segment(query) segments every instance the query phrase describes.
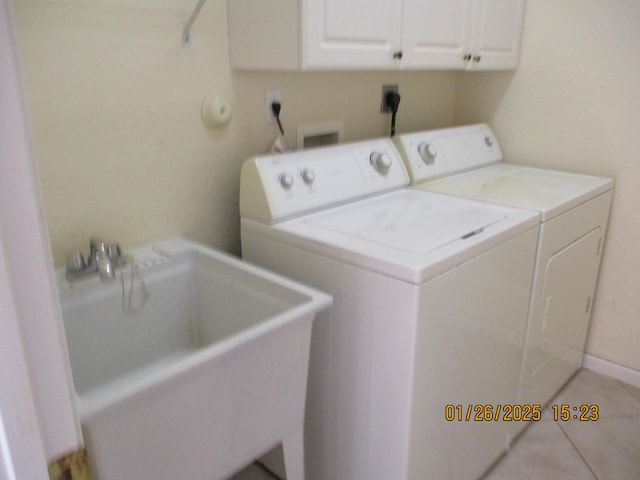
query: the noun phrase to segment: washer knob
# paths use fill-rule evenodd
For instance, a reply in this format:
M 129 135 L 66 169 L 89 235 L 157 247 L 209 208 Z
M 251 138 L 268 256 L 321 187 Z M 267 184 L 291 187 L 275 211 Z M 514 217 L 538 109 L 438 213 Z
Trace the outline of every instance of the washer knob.
M 315 174 L 313 170 L 308 168 L 306 168 L 301 172 L 301 176 L 303 181 L 306 185 L 312 185 L 315 180 Z
M 489 147 L 492 147 L 494 143 L 492 138 L 490 138 L 492 137 L 488 135 L 484 137 L 485 144 Z
M 418 145 L 417 149 L 419 154 L 423 161 L 427 165 L 431 165 L 435 163 L 435 159 L 437 155 L 437 149 L 433 145 L 423 142 Z
M 385 153 L 379 152 L 372 152 L 370 155 L 370 162 L 373 168 L 381 175 L 386 176 L 388 173 L 392 163 L 391 159 Z
M 292 176 L 287 173 L 283 173 L 279 175 L 278 180 L 280 184 L 283 189 L 288 190 L 293 186 L 294 180 Z

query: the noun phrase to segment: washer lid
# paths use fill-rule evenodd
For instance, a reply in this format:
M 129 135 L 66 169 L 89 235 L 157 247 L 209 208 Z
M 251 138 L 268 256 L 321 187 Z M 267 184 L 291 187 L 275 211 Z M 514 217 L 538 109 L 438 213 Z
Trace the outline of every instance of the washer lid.
M 412 283 L 419 284 L 537 225 L 539 215 L 533 212 L 422 191 L 415 189 L 403 189 L 269 226 L 245 219 L 242 227 L 263 236 L 278 237 L 278 240 L 332 258 Z
M 613 183 L 611 179 L 508 164 L 501 163 L 468 172 L 450 176 L 419 185 L 418 187 L 426 190 L 539 211 L 544 222 L 612 188 Z
M 484 204 L 463 202 L 452 202 L 445 198 L 439 198 L 434 203 L 434 197 L 418 196 L 407 193 L 353 204 L 334 212 L 326 212 L 301 221 L 309 229 L 334 233 L 360 239 L 365 241 L 415 254 L 423 254 L 434 251 L 446 245 L 469 237 L 507 218 L 506 212 L 487 208 Z

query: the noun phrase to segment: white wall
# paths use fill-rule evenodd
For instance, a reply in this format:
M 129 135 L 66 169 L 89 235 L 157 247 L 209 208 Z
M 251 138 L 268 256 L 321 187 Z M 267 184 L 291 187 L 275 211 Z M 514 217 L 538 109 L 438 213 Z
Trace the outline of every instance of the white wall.
M 456 91 L 455 122 L 459 124 L 480 121 L 489 121 L 500 141 L 506 156 L 510 161 L 616 178 L 615 193 L 593 317 L 587 348 L 587 353 L 640 371 L 640 216 L 637 209 L 640 204 L 640 44 L 640 2 L 636 0 L 529 0 L 526 9 L 520 65 L 515 73 L 460 74 Z
M 229 67 L 225 0 L 208 0 L 192 31 L 192 46 L 186 49 L 181 42 L 181 31 L 197 0 L 13 0 L 13 7 L 30 117 L 55 263 L 60 265 L 73 248 L 87 249 L 88 237 L 95 234 L 132 246 L 179 233 L 236 253 L 239 249 L 238 186 L 241 161 L 269 149 L 278 128 L 265 122 L 265 89 L 279 87 L 283 96 L 282 118 L 290 145 L 295 145 L 297 124 L 343 119 L 346 141 L 388 133 L 389 115 L 379 114 L 382 83 L 399 83 L 402 96 L 397 131 L 445 126 L 453 120 L 454 72 L 398 73 L 310 73 L 292 74 L 232 73 Z M 216 92 L 230 99 L 235 109 L 229 126 L 209 132 L 200 121 L 200 107 L 205 94 Z
M 640 27 L 640 2 L 633 0 L 530 0 L 527 4 L 520 69 L 509 73 L 396 72 L 324 73 L 243 73 L 230 71 L 227 50 L 226 0 L 208 0 L 193 29 L 191 49 L 181 45 L 181 31 L 196 0 L 13 0 L 13 7 L 29 112 L 54 259 L 60 265 L 73 248 L 87 248 L 87 238 L 95 233 L 131 246 L 179 233 L 233 252 L 239 252 L 238 186 L 240 165 L 245 158 L 268 149 L 277 129 L 264 121 L 264 91 L 278 86 L 283 92 L 283 121 L 290 143 L 295 145 L 295 127 L 300 123 L 344 119 L 346 141 L 387 133 L 389 117 L 378 113 L 381 83 L 399 83 L 402 97 L 397 130 L 405 131 L 487 120 L 495 130 L 510 161 L 616 177 L 616 191 L 588 349 L 590 354 L 640 370 L 640 250 L 640 217 L 634 212 L 640 202 L 640 149 L 636 140 L 640 123 Z M 235 109 L 229 126 L 210 132 L 200 123 L 200 101 L 211 91 L 230 97 Z

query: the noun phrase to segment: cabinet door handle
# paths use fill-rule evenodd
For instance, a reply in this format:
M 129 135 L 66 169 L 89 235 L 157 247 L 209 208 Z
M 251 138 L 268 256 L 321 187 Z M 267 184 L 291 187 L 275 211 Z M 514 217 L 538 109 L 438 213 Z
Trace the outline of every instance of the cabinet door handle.
M 396 60 L 401 60 L 403 57 L 403 52 L 400 50 L 393 52 L 393 58 Z
M 465 54 L 463 57 L 463 61 L 470 61 L 472 57 L 472 55 L 470 54 Z
M 481 56 L 479 55 L 475 55 L 474 57 L 473 55 L 473 60 L 475 63 L 479 63 L 481 60 Z

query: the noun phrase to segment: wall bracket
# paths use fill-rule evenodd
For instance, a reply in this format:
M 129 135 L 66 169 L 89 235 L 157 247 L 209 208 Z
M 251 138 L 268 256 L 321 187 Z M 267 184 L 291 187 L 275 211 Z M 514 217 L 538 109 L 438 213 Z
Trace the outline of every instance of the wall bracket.
M 185 46 L 190 46 L 191 42 L 190 35 L 190 31 L 202 8 L 206 0 L 199 0 L 188 20 L 183 30 L 183 42 Z

